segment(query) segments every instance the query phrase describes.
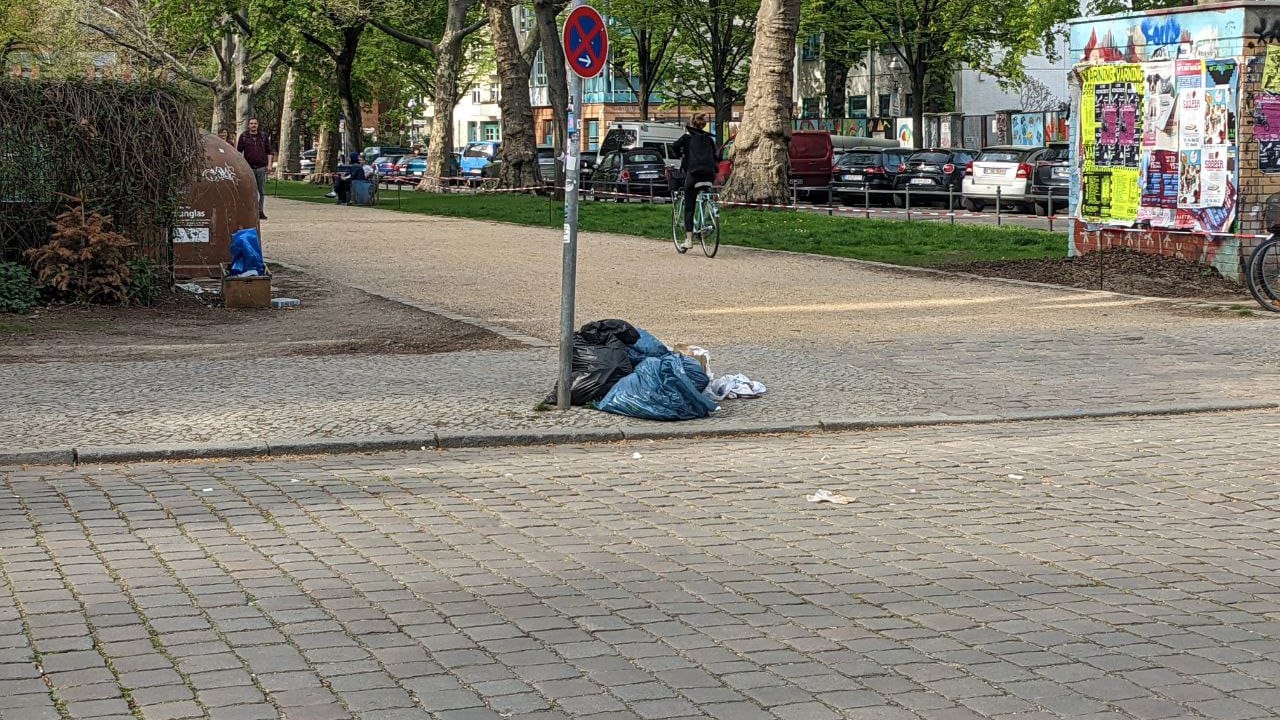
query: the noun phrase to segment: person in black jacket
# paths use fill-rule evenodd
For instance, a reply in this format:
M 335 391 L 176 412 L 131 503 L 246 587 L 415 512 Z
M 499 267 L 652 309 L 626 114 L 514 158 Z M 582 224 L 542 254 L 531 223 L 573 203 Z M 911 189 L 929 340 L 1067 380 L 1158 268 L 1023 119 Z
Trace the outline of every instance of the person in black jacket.
M 351 186 L 353 181 L 366 179 L 363 167 L 362 156 L 360 152 L 351 152 L 350 157 L 350 163 L 346 165 L 340 165 L 337 169 L 333 190 L 337 198 L 337 205 L 350 205 Z
M 699 192 L 703 189 L 697 186 L 701 183 L 714 183 L 717 167 L 716 139 L 705 130 L 709 119 L 707 113 L 695 113 L 686 129 L 686 133 L 674 143 L 681 156 L 681 169 L 685 175 L 684 192 L 684 224 L 685 234 L 684 249 L 692 248 L 693 221 L 694 212 Z

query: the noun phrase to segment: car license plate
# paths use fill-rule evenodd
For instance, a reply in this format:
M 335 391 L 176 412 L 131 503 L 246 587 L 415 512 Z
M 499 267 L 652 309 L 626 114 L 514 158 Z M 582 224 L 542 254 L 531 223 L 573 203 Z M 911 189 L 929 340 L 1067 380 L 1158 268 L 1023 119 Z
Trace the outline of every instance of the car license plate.
M 638 173 L 638 177 L 642 179 L 653 179 L 658 177 L 658 173 L 654 172 L 641 172 L 643 173 Z
M 983 169 L 983 175 L 1004 175 L 1006 171 L 1002 168 L 996 168 L 988 167 Z
M 1055 178 L 1065 178 L 1069 176 L 1069 168 L 1065 167 L 1056 167 L 1052 169 L 1052 176 Z
M 933 185 L 934 181 L 930 179 L 926 178 L 914 178 L 910 180 L 910 185 Z
M 842 176 L 845 181 L 856 182 L 860 182 L 864 180 L 864 175 L 858 174 L 850 174 Z

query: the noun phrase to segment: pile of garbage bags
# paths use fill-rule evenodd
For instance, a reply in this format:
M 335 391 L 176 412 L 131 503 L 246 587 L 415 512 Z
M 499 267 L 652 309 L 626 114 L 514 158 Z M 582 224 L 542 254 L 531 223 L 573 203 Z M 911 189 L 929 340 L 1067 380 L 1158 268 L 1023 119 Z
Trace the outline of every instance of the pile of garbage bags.
M 667 421 L 704 418 L 719 409 L 718 400 L 733 397 L 757 397 L 766 391 L 764 385 L 740 375 L 727 376 L 714 384 L 709 367 L 710 354 L 702 348 L 682 345 L 670 348 L 651 334 L 622 320 L 610 319 L 586 323 L 574 336 L 572 368 L 571 404 L 636 418 Z M 546 399 L 546 403 L 555 404 L 559 385 Z

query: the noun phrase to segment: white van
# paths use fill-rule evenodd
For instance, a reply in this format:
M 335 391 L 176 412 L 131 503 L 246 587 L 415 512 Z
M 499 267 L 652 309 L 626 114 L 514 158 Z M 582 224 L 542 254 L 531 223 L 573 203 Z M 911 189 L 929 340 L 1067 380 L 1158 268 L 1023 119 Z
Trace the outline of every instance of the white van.
M 660 155 L 667 166 L 678 167 L 681 160 L 673 152 L 671 145 L 685 133 L 684 124 L 677 122 L 665 122 L 649 121 L 647 122 L 615 122 L 611 124 L 598 150 L 597 162 L 609 153 L 629 149 L 652 149 Z

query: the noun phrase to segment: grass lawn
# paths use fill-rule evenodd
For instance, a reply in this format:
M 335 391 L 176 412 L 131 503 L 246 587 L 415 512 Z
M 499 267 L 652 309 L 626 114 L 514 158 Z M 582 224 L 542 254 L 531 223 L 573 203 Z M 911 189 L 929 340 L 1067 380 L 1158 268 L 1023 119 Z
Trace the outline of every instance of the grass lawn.
M 1061 257 L 1066 256 L 1066 236 L 1037 229 L 860 219 L 806 212 L 722 209 L 722 244 L 801 252 L 915 266 L 930 266 L 969 261 Z M 400 193 L 400 211 L 413 213 L 472 218 L 546 227 L 563 225 L 563 210 L 559 204 L 552 205 L 547 198 L 516 194 L 456 194 L 440 195 L 416 193 L 407 188 Z M 669 241 L 671 237 L 671 209 L 669 204 L 585 202 L 580 205 L 580 230 L 616 233 Z M 268 181 L 268 192 L 280 198 L 333 203 L 323 196 L 330 188 L 298 182 Z M 379 207 L 396 210 L 396 191 L 383 188 Z

